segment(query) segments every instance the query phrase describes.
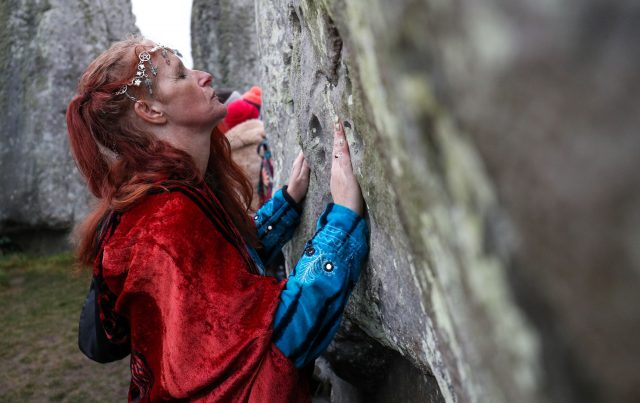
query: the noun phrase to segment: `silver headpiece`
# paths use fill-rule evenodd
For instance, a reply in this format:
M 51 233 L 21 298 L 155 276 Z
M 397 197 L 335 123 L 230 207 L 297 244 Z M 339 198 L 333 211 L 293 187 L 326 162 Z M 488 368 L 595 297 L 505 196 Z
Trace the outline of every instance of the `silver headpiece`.
M 121 88 L 114 92 L 114 95 L 125 95 L 135 103 L 139 100 L 128 92 L 128 88 L 133 86 L 138 87 L 144 83 L 149 95 L 153 95 L 152 79 L 147 73 L 147 63 L 153 77 L 157 76 L 158 68 L 151 60 L 151 54 L 155 53 L 156 51 L 161 50 L 161 54 L 167 65 L 170 65 L 170 60 L 168 56 L 168 50 L 178 57 L 182 57 L 182 54 L 176 49 L 169 49 L 162 45 L 156 44 L 153 48 L 148 51 L 143 51 L 138 55 L 139 59 L 136 73 L 129 83 L 122 86 Z

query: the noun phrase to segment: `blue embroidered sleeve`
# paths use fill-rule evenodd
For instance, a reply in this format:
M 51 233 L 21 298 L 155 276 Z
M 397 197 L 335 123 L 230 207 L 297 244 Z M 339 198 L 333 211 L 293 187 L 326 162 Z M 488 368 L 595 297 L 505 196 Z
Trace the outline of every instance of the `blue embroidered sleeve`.
M 294 232 L 300 221 L 300 213 L 298 204 L 286 193 L 286 187 L 277 191 L 272 198 L 263 205 L 256 213 L 254 217 L 258 237 L 261 241 L 262 247 L 259 252 L 260 258 L 264 264 L 268 264 L 292 237 Z
M 281 294 L 281 300 L 275 314 L 273 340 L 277 347 L 299 368 L 306 366 L 321 354 L 329 344 L 339 327 L 343 310 L 349 296 L 357 280 L 368 251 L 368 228 L 364 219 L 348 208 L 330 203 L 317 221 L 317 231 L 313 238 L 307 242 L 302 256 L 289 278 L 285 287 Z

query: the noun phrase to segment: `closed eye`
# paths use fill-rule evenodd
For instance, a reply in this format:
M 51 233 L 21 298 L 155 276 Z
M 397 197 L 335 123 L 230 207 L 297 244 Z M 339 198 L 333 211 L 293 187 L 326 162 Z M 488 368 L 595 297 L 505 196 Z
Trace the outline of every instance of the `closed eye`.
M 187 77 L 186 70 L 186 69 L 182 63 L 183 62 L 180 62 L 176 71 L 175 72 L 175 78 L 178 79 L 184 79 Z

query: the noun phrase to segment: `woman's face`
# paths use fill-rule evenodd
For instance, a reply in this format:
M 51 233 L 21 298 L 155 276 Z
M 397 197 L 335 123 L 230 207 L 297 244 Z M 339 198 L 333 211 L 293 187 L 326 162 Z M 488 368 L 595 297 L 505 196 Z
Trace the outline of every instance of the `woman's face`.
M 166 57 L 162 56 L 159 50 L 152 55 L 154 64 L 158 67 L 158 74 L 154 81 L 154 98 L 170 123 L 183 127 L 191 127 L 198 130 L 202 129 L 211 130 L 224 118 L 227 112 L 226 106 L 219 101 L 214 90 L 211 86 L 213 78 L 210 74 L 202 71 L 187 69 L 179 58 L 171 52 L 166 52 Z

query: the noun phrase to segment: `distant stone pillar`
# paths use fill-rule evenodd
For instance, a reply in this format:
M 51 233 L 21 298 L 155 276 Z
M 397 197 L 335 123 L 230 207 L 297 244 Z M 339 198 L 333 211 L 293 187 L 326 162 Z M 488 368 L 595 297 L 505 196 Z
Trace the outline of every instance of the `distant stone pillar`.
M 214 87 L 225 88 L 237 90 L 242 93 L 258 83 L 259 62 L 257 46 L 255 4 L 254 0 L 194 0 L 192 8 L 192 23 L 191 27 L 192 41 L 192 53 L 194 61 L 194 68 L 207 71 L 214 75 Z
M 0 233 L 19 235 L 24 232 L 44 229 L 65 232 L 88 210 L 89 196 L 70 156 L 65 121 L 66 107 L 76 89 L 77 81 L 89 62 L 116 40 L 122 39 L 128 34 L 138 32 L 129 0 L 94 1 L 66 0 L 34 1 L 4 0 L 0 5 Z

